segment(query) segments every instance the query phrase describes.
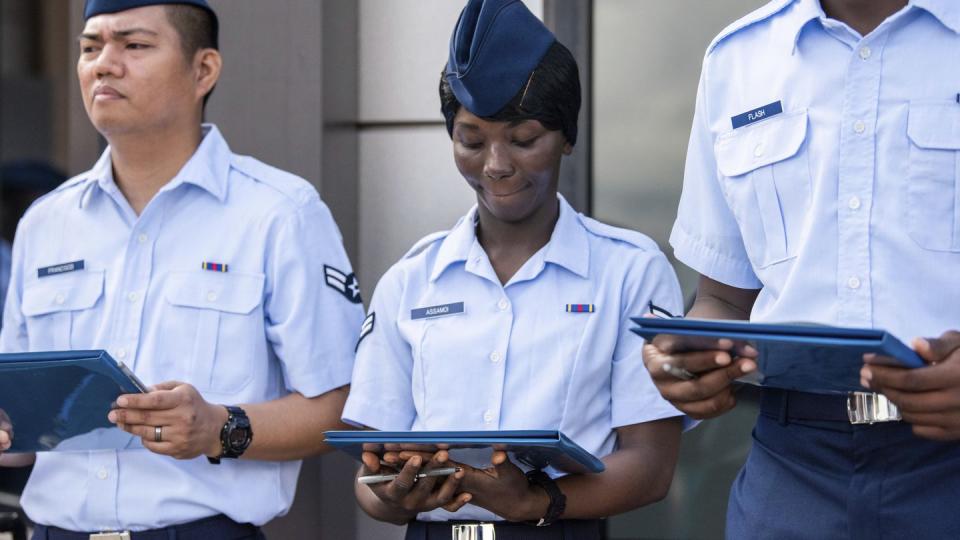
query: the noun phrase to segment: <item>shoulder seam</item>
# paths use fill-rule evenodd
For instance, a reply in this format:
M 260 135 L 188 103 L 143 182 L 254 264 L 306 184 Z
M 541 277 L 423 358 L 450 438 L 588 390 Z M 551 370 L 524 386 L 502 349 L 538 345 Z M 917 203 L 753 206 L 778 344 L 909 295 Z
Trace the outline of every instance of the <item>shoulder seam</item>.
M 711 42 L 707 48 L 705 56 L 709 56 L 718 45 L 727 38 L 738 32 L 755 24 L 768 19 L 781 11 L 794 2 L 794 0 L 771 0 L 770 2 L 760 7 L 729 25 L 720 32 Z

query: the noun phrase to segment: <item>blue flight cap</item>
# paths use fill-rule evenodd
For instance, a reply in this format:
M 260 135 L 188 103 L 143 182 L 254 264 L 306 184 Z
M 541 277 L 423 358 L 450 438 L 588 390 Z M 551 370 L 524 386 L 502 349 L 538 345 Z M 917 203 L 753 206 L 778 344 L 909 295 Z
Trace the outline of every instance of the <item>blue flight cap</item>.
M 208 4 L 205 0 L 86 0 L 84 11 L 84 21 L 92 17 L 103 14 L 113 13 L 146 6 L 157 5 L 180 4 L 194 6 L 203 9 L 212 16 L 214 43 L 217 44 L 218 40 L 219 23 L 216 13 Z
M 511 101 L 527 83 L 531 74 L 539 64 L 556 39 L 552 32 L 519 0 L 470 0 L 460 16 L 451 38 L 449 56 L 445 75 L 456 98 L 470 112 L 481 117 L 493 116 Z

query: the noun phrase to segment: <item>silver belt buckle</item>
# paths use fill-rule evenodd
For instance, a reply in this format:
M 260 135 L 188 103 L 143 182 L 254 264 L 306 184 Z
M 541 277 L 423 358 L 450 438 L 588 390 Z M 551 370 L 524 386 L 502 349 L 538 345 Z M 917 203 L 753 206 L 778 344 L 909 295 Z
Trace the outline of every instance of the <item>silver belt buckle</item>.
M 122 531 L 118 532 L 108 532 L 94 533 L 89 535 L 89 540 L 131 540 L 131 533 L 128 531 Z
M 898 421 L 902 419 L 899 409 L 882 394 L 865 392 L 850 392 L 847 398 L 847 410 L 850 423 L 856 425 Z
M 495 540 L 495 528 L 493 523 L 478 523 L 476 524 L 456 524 L 452 526 L 451 536 L 452 540 Z

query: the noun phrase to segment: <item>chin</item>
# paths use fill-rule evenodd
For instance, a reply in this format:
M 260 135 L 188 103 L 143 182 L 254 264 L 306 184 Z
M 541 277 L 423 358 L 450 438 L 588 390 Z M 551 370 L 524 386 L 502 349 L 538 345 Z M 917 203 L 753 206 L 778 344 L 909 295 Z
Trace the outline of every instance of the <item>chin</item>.
M 513 201 L 500 200 L 500 198 L 492 197 L 487 196 L 483 199 L 482 203 L 490 213 L 496 218 L 501 221 L 509 223 L 515 223 L 524 221 L 536 212 L 537 206 L 534 202 L 529 200 Z

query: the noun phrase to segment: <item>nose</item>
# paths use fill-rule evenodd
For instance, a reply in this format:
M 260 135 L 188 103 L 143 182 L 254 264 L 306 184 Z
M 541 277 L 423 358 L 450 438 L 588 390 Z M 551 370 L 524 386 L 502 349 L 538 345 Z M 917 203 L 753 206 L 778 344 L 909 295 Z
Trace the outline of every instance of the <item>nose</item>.
M 97 78 L 102 78 L 106 76 L 111 76 L 118 77 L 122 75 L 123 71 L 123 65 L 120 56 L 120 50 L 118 46 L 111 44 L 107 44 L 102 48 L 95 61 L 94 67 Z
M 492 144 L 489 148 L 484 164 L 484 175 L 493 180 L 497 180 L 509 177 L 513 175 L 515 171 L 509 151 L 500 144 Z

